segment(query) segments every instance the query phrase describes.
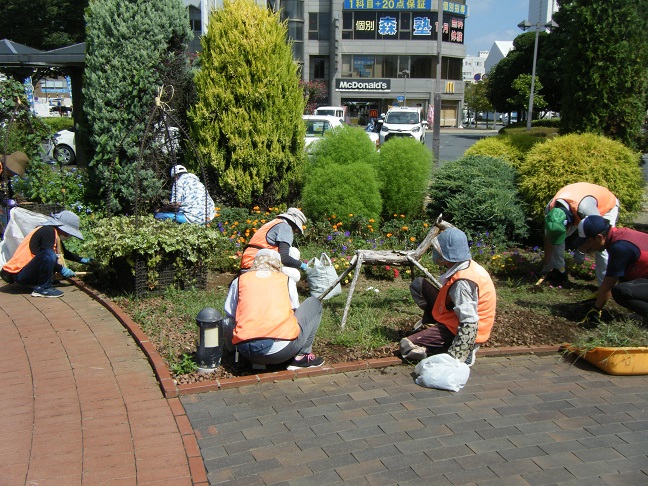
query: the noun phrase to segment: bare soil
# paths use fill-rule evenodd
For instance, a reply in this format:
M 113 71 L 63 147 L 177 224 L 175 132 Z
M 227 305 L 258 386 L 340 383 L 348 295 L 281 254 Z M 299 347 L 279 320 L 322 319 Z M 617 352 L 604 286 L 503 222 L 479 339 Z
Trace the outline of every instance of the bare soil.
M 584 294 L 592 292 L 592 285 L 587 289 L 581 288 L 560 290 L 569 293 L 567 297 L 572 303 L 552 305 L 552 316 L 544 315 L 534 308 L 534 304 L 516 303 L 520 305 L 500 306 L 491 337 L 484 347 L 497 347 L 551 345 L 573 342 L 581 330 L 577 325 L 591 303 L 573 304 L 583 298 Z M 397 339 L 389 345 L 377 349 L 363 350 L 336 345 L 320 340 L 316 341 L 313 352 L 317 355 L 324 357 L 328 364 L 395 356 L 398 356 L 398 340 L 412 333 L 413 322 L 411 314 L 403 316 L 396 313 L 391 323 L 387 323 L 389 327 L 397 329 Z M 260 373 L 242 359 L 236 364 L 233 352 L 224 352 L 219 370 L 212 373 L 192 373 L 175 376 L 177 382 L 183 384 Z M 159 322 L 160 326 L 168 326 L 171 339 L 180 342 L 187 339 L 183 334 L 173 332 L 178 326 L 170 315 L 168 322 Z M 373 280 L 364 283 L 384 290 L 391 286 L 400 286 L 407 285 L 406 281 L 399 279 L 395 281 L 379 281 Z M 231 274 L 210 276 L 208 288 L 229 284 L 232 278 Z M 285 369 L 285 365 L 267 366 L 267 371 L 277 371 Z M 145 300 L 147 306 L 156 306 L 156 298 Z M 195 349 L 194 342 L 188 344 L 187 349 Z M 131 313 L 136 309 L 126 309 Z M 300 287 L 300 292 L 306 290 Z M 359 287 L 363 284 L 360 280 Z

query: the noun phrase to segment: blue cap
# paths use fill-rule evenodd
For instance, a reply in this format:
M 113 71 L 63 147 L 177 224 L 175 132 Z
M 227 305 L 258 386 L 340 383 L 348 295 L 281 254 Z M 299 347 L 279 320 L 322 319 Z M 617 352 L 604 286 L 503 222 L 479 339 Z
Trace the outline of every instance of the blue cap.
M 471 260 L 472 259 L 467 238 L 464 232 L 456 228 L 452 227 L 441 232 L 436 238 L 443 258 L 447 261 L 454 263 Z

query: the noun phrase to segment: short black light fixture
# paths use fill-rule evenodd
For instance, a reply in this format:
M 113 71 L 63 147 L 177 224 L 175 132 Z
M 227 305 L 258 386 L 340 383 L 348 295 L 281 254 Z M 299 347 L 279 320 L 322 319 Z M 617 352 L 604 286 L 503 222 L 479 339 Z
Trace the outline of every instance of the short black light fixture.
M 219 367 L 222 355 L 223 345 L 223 335 L 222 322 L 223 318 L 220 312 L 216 309 L 210 307 L 206 307 L 201 310 L 196 317 L 196 322 L 199 328 L 199 339 L 197 343 L 197 357 L 198 371 L 203 372 L 208 372 L 213 371 Z

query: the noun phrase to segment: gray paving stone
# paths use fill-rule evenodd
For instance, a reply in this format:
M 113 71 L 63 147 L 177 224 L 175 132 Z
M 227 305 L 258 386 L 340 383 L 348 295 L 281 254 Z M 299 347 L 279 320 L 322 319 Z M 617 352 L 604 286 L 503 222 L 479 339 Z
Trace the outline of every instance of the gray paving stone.
M 565 468 L 554 468 L 532 473 L 523 474 L 523 477 L 533 486 L 550 485 L 575 479 L 573 475 Z

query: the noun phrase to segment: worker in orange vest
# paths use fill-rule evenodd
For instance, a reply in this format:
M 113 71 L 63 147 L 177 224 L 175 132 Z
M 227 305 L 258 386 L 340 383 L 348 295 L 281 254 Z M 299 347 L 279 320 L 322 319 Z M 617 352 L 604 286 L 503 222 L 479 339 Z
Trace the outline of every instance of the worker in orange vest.
M 541 274 L 546 277 L 549 282 L 559 285 L 568 283 L 564 255 L 566 238 L 576 231 L 581 220 L 590 215 L 599 215 L 608 220 L 611 226 L 615 226 L 619 210 L 619 202 L 616 196 L 606 188 L 595 184 L 582 182 L 568 185 L 559 190 L 546 207 L 544 248 L 545 252 Z M 595 255 L 597 280 L 600 286 L 606 271 L 608 255 L 604 249 Z M 583 263 L 585 254 L 577 250 L 574 256 L 576 263 Z
M 440 277 L 443 286 L 438 290 L 427 280 L 421 277 L 415 278 L 409 288 L 414 300 L 424 311 L 421 324 L 430 326 L 400 341 L 400 352 L 403 359 L 420 360 L 432 355 L 446 353 L 471 367 L 475 363 L 476 353 L 482 343 L 488 341 L 495 318 L 496 302 L 495 288 L 489 273 L 472 259 L 466 235 L 459 229 L 453 227 L 443 230 L 432 242 L 434 262 L 448 270 Z

